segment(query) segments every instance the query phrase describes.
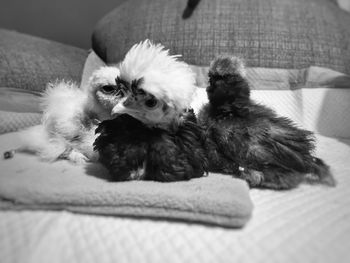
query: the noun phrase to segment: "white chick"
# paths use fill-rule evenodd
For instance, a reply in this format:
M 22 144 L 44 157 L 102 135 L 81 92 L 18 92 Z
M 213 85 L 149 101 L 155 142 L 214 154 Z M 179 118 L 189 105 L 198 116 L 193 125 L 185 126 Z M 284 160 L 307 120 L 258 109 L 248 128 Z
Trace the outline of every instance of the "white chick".
M 49 161 L 54 161 L 58 159 L 67 159 L 77 164 L 89 161 L 98 161 L 98 154 L 93 149 L 93 143 L 95 139 L 95 130 L 99 122 L 111 118 L 111 111 L 123 95 L 122 91 L 118 90 L 116 83 L 116 79 L 119 75 L 119 68 L 112 66 L 106 66 L 99 69 L 94 72 L 85 87 L 80 87 L 76 84 L 72 82 L 62 81 L 50 83 L 43 94 L 41 101 L 41 105 L 43 113 L 42 122 L 40 125 L 34 126 L 20 132 L 20 147 L 11 151 L 22 152 L 29 152 L 37 154 L 42 160 Z M 7 151 L 3 156 L 11 157 Z

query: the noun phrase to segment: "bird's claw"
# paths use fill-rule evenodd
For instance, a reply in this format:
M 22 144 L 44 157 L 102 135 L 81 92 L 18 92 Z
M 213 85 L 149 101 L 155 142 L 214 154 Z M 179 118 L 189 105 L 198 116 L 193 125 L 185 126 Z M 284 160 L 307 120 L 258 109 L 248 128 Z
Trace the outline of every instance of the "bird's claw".
M 87 157 L 83 154 L 77 151 L 73 150 L 72 150 L 67 157 L 67 159 L 75 164 L 79 164 L 78 165 L 84 164 L 89 161 L 89 158 Z
M 129 179 L 132 180 L 140 180 L 144 177 L 145 171 L 146 170 L 142 167 L 141 167 L 136 170 L 130 172 Z

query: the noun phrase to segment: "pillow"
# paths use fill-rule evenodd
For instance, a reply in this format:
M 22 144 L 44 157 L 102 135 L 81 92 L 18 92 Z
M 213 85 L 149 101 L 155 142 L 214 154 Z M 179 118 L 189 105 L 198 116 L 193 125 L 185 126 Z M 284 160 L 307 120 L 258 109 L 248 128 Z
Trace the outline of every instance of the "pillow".
M 49 81 L 53 81 L 57 79 L 64 79 L 80 81 L 81 76 L 85 60 L 87 56 L 87 51 L 85 50 L 51 41 L 11 31 L 0 29 L 0 87 L 4 87 L 17 88 L 35 91 L 42 91 L 46 86 Z
M 16 131 L 22 129 L 37 125 L 41 123 L 41 120 L 42 114 L 38 113 L 28 112 L 20 112 L 22 113 L 17 112 L 3 111 L 0 110 L 0 134 L 2 134 Z
M 350 14 L 339 8 L 336 1 L 324 0 L 250 0 L 201 0 L 188 18 L 183 20 L 182 15 L 188 1 L 158 0 L 129 0 L 116 8 L 100 20 L 93 33 L 92 40 L 93 49 L 106 63 L 115 63 L 120 61 L 131 46 L 136 43 L 147 38 L 157 42 L 161 42 L 175 54 L 182 54 L 186 62 L 195 65 L 208 65 L 215 55 L 229 53 L 244 57 L 249 67 L 295 68 L 303 68 L 315 65 L 350 74 Z
M 0 29 L 0 134 L 15 131 L 41 123 L 41 115 L 39 105 L 39 100 L 40 92 L 45 89 L 47 83 L 59 79 L 65 79 L 80 82 L 85 60 L 87 56 L 87 51 L 55 42 L 11 31 Z
M 251 67 L 246 70 L 247 74 L 247 78 L 250 83 L 252 91 L 251 95 L 252 99 L 275 110 L 279 115 L 289 117 L 299 126 L 325 136 L 346 138 L 350 138 L 350 76 L 326 68 L 316 67 L 312 67 L 301 69 L 276 69 Z M 208 84 L 207 75 L 208 67 L 196 66 L 190 66 L 196 75 L 196 83 L 199 88 L 191 106 L 194 110 L 196 114 L 204 104 L 207 103 L 207 96 L 205 88 Z M 82 79 L 82 83 L 86 83 L 92 72 L 105 64 L 96 54 L 95 52 L 91 52 L 86 61 Z
M 341 8 L 349 12 L 350 12 L 350 1 L 348 0 L 337 0 L 337 2 Z

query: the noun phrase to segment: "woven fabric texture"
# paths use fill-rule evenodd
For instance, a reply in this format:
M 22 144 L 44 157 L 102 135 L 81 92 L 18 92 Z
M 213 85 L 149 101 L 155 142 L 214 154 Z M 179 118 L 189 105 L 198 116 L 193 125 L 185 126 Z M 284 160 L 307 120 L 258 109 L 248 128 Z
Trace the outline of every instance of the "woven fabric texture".
M 136 43 L 147 38 L 162 43 L 174 53 L 183 55 L 185 61 L 195 65 L 208 65 L 215 55 L 226 53 L 230 53 L 241 56 L 247 60 L 247 66 L 281 68 L 302 68 L 315 65 L 333 69 L 345 73 L 350 73 L 350 14 L 340 9 L 334 1 L 324 0 L 249 0 L 201 0 L 188 19 L 183 19 L 182 14 L 187 4 L 187 0 L 174 1 L 170 0 L 130 0 L 121 5 L 101 19 L 95 28 L 93 35 L 93 47 L 96 53 L 108 63 L 114 63 L 120 61 L 131 46 Z
M 80 81 L 81 76 L 85 60 L 87 56 L 87 51 L 82 49 L 35 37 L 11 31 L 0 29 L 0 87 L 8 87 L 39 91 L 43 90 L 48 82 L 58 79 L 67 79 L 76 81 Z
M 42 114 L 29 112 L 30 113 L 22 112 L 21 112 L 0 111 L 0 134 L 11 132 L 12 132 L 32 126 L 37 125 L 41 123 Z
M 135 218 L 146 218 L 200 223 L 230 227 L 242 227 L 250 218 L 253 207 L 249 197 L 249 188 L 245 181 L 225 175 L 211 173 L 207 176 L 191 180 L 168 183 L 149 181 L 109 182 L 110 176 L 105 168 L 99 163 L 89 163 L 85 165 L 75 165 L 65 160 L 54 162 L 44 162 L 39 160 L 37 156 L 21 153 L 17 153 L 14 158 L 5 160 L 0 158 L 0 211 L 4 210 L 66 210 L 81 213 L 117 216 L 125 216 Z M 18 133 L 9 133 L 0 136 L 0 153 L 12 149 L 17 149 L 20 145 L 20 137 Z
M 254 204 L 253 216 L 246 226 L 241 230 L 164 221 L 159 220 L 135 219 L 117 217 L 74 214 L 66 212 L 0 211 L 0 254 L 2 263 L 23 262 L 37 263 L 41 262 L 60 263 L 64 262 L 75 263 L 83 262 L 116 263 L 180 263 L 184 262 L 197 263 L 228 263 L 232 262 L 247 263 L 350 263 L 349 247 L 350 241 L 350 165 L 350 140 L 338 140 L 333 138 L 317 136 L 317 155 L 325 160 L 332 168 L 338 184 L 334 188 L 312 185 L 302 185 L 293 191 L 276 191 L 253 189 L 249 193 Z M 33 161 L 30 166 L 36 166 L 38 162 Z M 66 176 L 73 175 L 67 169 Z M 23 172 L 22 168 L 18 167 L 18 173 Z M 47 178 L 51 180 L 51 173 Z M 37 181 L 32 181 L 35 186 Z

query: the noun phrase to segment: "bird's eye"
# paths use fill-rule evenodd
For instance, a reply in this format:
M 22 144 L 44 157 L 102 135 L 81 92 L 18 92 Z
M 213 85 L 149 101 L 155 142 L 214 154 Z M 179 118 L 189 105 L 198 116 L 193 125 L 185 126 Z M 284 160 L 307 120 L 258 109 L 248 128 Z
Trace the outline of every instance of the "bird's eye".
M 116 86 L 112 85 L 106 85 L 101 87 L 102 92 L 107 93 L 105 94 L 110 94 L 116 91 Z
M 146 107 L 151 108 L 155 108 L 158 104 L 158 100 L 153 97 L 151 98 L 146 100 L 145 103 Z

